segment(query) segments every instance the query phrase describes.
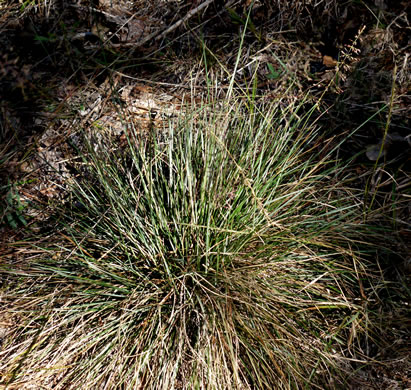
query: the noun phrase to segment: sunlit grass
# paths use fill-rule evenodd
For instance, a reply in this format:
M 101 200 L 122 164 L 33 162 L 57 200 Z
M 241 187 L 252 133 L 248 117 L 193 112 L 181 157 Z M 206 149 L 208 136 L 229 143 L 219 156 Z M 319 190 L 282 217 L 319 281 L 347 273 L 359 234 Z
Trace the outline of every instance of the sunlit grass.
M 32 256 L 24 267 L 3 269 L 10 283 L 3 290 L 3 299 L 13 303 L 15 315 L 21 321 L 12 336 L 7 339 L 0 353 L 2 384 L 36 382 L 58 389 L 150 389 L 271 389 L 330 388 L 344 380 L 344 364 L 368 328 L 365 290 L 369 285 L 367 233 L 362 223 L 362 202 L 355 192 L 344 184 L 341 165 L 321 146 L 326 144 L 321 130 L 307 120 L 309 113 L 299 112 L 299 107 L 274 105 L 251 109 L 239 101 L 225 105 L 206 105 L 182 115 L 165 129 L 142 135 L 129 126 L 127 146 L 121 148 L 108 141 L 88 142 L 69 200 L 58 212 L 52 229 L 42 237 L 41 251 Z

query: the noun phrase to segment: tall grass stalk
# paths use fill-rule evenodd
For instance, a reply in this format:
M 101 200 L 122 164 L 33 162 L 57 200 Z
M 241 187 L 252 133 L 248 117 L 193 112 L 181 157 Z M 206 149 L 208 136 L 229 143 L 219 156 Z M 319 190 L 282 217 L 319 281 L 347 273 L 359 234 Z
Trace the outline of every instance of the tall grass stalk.
M 309 122 L 298 106 L 267 105 L 249 112 L 241 102 L 232 101 L 228 104 L 207 104 L 182 115 L 163 130 L 142 135 L 129 126 L 127 145 L 122 147 L 109 142 L 89 143 L 78 176 L 73 180 L 70 200 L 57 213 L 54 227 L 44 236 L 41 250 L 27 259 L 24 266 L 3 266 L 2 273 L 8 281 L 2 289 L 2 300 L 9 305 L 18 324 L 13 334 L 5 339 L 0 355 L 1 383 L 15 386 L 33 383 L 56 389 L 290 389 L 333 387 L 343 381 L 345 362 L 353 356 L 367 327 L 367 281 L 372 277 L 367 260 L 366 230 L 362 223 L 362 204 L 352 189 L 344 186 L 341 166 L 321 147 L 322 131 Z

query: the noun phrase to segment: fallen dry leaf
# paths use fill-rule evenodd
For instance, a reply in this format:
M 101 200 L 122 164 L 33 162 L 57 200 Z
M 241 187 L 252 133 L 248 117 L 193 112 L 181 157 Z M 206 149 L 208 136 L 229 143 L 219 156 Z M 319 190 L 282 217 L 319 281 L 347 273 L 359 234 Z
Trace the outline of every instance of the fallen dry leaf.
M 323 55 L 323 64 L 328 67 L 335 67 L 337 65 L 337 61 L 330 56 L 325 55 L 324 57 Z

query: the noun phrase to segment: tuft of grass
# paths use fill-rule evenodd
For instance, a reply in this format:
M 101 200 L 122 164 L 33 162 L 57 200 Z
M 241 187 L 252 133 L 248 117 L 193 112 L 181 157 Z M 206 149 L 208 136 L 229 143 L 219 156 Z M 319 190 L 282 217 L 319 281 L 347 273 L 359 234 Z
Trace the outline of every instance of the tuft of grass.
M 139 134 L 130 124 L 125 148 L 93 135 L 89 137 L 78 176 L 73 180 L 70 199 L 60 210 L 50 231 L 43 234 L 41 247 L 31 253 L 25 264 L 3 266 L 2 272 L 7 282 L 2 289 L 2 298 L 10 307 L 16 322 L 15 329 L 4 340 L 0 356 L 1 384 L 23 387 L 28 382 L 60 389 L 123 389 L 270 389 L 333 388 L 343 381 L 348 360 L 354 356 L 370 326 L 368 319 L 367 293 L 373 277 L 368 258 L 374 248 L 367 244 L 367 230 L 362 221 L 362 204 L 355 192 L 344 184 L 341 164 L 334 160 L 321 130 L 309 121 L 310 112 L 303 114 L 297 104 L 284 107 L 280 103 L 258 107 L 232 101 L 225 104 L 206 104 L 182 115 L 159 133 Z

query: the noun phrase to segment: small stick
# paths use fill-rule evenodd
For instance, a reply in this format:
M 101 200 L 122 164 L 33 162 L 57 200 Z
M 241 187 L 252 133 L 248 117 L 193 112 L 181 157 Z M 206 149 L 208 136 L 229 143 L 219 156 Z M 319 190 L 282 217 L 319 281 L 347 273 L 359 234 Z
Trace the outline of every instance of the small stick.
M 162 32 L 160 33 L 157 31 L 149 35 L 145 38 L 139 42 L 131 42 L 115 44 L 111 45 L 114 47 L 132 47 L 137 48 L 142 46 L 149 41 L 153 39 L 157 41 L 161 39 L 171 32 L 178 28 L 182 24 L 184 23 L 193 16 L 198 13 L 205 8 L 215 0 L 207 0 L 195 8 L 189 11 L 184 17 Z
M 168 28 L 154 40 L 158 40 L 162 38 L 179 27 L 182 23 L 184 23 L 193 16 L 199 12 L 213 2 L 215 0 L 206 0 L 206 1 L 195 8 L 189 11 L 184 18 L 181 19 Z

